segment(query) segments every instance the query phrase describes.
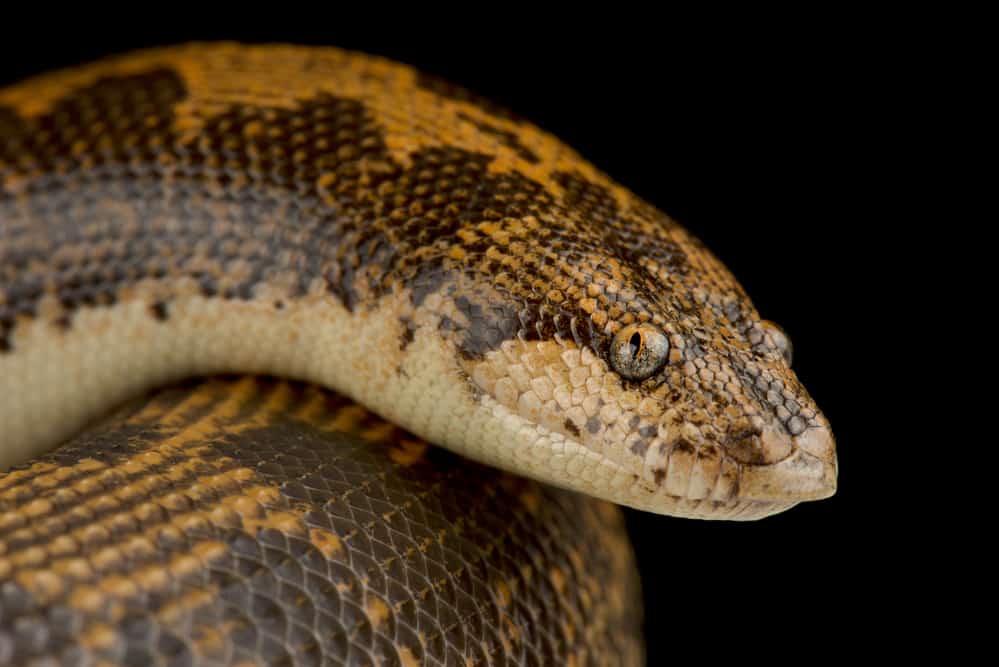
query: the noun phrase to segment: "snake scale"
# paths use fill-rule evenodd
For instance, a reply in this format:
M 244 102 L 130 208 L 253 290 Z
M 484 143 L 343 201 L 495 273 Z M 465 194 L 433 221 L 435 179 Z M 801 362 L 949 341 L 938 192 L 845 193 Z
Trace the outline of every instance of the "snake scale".
M 221 43 L 148 50 L 42 76 L 0 91 L 0 467 L 0 560 L 0 664 L 638 664 L 642 659 L 638 581 L 615 503 L 666 515 L 753 520 L 835 492 L 837 468 L 832 430 L 790 368 L 791 344 L 779 326 L 761 318 L 737 281 L 695 237 L 537 127 L 457 86 L 383 59 L 332 49 Z

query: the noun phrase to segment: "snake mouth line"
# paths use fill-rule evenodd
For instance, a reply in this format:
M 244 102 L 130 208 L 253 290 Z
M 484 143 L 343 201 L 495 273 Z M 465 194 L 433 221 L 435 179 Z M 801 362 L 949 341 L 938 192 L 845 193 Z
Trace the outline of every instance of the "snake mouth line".
M 771 497 L 758 497 L 746 496 L 744 478 L 746 468 L 741 468 L 733 486 L 725 491 L 727 498 L 712 498 L 713 494 L 719 493 L 721 474 L 702 498 L 694 498 L 669 492 L 664 485 L 657 486 L 651 481 L 642 477 L 640 473 L 606 456 L 592 450 L 578 440 L 540 424 L 535 424 L 505 407 L 488 394 L 482 394 L 479 401 L 498 423 L 516 424 L 509 428 L 511 439 L 524 432 L 521 427 L 533 434 L 531 438 L 520 442 L 520 447 L 528 452 L 541 448 L 565 457 L 575 457 L 580 463 L 576 464 L 577 473 L 561 477 L 551 476 L 549 467 L 542 467 L 532 476 L 541 481 L 574 491 L 590 495 L 598 494 L 608 500 L 640 510 L 663 514 L 705 519 L 754 520 L 782 512 L 809 498 L 798 497 L 791 495 L 775 495 Z M 490 461 L 485 462 L 503 466 L 503 461 Z M 601 470 L 605 473 L 599 478 L 593 471 Z

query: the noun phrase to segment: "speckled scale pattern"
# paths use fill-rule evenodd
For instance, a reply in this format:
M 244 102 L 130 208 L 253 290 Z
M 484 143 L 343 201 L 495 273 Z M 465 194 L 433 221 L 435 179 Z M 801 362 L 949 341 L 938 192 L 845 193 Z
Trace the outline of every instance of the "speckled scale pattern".
M 34 463 L 0 475 L 0 665 L 54 658 L 59 664 L 204 665 L 241 664 L 472 665 L 641 664 L 640 613 L 637 576 L 619 511 L 609 504 L 559 491 L 465 461 L 421 442 L 339 396 L 309 386 L 259 378 L 217 378 L 170 388 L 137 402 Z
M 836 473 L 834 442 L 827 422 L 794 374 L 766 325 L 737 281 L 707 249 L 673 220 L 618 185 L 557 139 L 466 91 L 396 63 L 334 49 L 216 44 L 150 50 L 44 76 L 0 92 L 0 368 L 15 368 L 31 391 L 20 413 L 50 414 L 51 384 L 39 369 L 50 350 L 82 348 L 103 335 L 101 348 L 150 349 L 204 319 L 242 321 L 270 332 L 260 350 L 229 360 L 226 345 L 189 368 L 290 374 L 345 391 L 385 416 L 396 408 L 370 387 L 393 384 L 415 395 L 434 373 L 448 372 L 467 389 L 456 421 L 479 423 L 476 442 L 460 440 L 455 428 L 435 430 L 453 450 L 557 484 L 654 511 L 701 516 L 742 512 L 753 518 L 833 493 Z M 668 362 L 644 381 L 626 381 L 611 369 L 608 350 L 617 331 L 638 321 L 655 326 L 670 340 Z M 384 361 L 384 368 L 364 368 L 365 388 L 332 371 L 324 375 L 288 361 L 287 345 L 355 351 L 343 334 L 372 324 L 363 355 Z M 305 340 L 272 342 L 296 318 L 339 322 Z M 429 438 L 431 416 L 398 409 L 403 425 Z M 63 436 L 100 411 L 67 408 Z M 111 361 L 139 371 L 154 364 L 136 357 Z M 39 422 L 0 415 L 19 424 L 24 442 Z M 116 398 L 127 391 L 108 382 L 99 389 Z M 136 321 L 135 304 L 158 329 Z M 162 365 L 144 384 L 167 377 Z M 483 423 L 471 419 L 472 410 L 491 415 Z M 37 452 L 41 439 L 17 451 Z M 193 360 L 194 349 L 170 351 Z M 77 373 L 96 375 L 92 363 Z

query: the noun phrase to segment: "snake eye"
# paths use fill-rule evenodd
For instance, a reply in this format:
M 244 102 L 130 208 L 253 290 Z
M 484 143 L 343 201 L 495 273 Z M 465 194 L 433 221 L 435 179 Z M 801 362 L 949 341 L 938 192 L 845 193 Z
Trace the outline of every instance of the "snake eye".
M 762 320 L 760 324 L 764 331 L 770 338 L 789 366 L 792 364 L 793 352 L 793 348 L 790 340 L 783 328 L 771 321 L 767 320 Z
M 669 342 L 665 335 L 654 326 L 642 323 L 630 325 L 623 328 L 615 335 L 610 347 L 610 362 L 615 371 L 626 379 L 637 381 L 641 381 L 653 375 L 666 363 L 669 350 Z

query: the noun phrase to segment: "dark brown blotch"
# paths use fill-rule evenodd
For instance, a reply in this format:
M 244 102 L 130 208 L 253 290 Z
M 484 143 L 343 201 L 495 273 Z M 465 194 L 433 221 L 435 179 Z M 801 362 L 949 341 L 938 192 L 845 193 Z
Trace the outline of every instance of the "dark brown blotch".
M 156 301 L 150 305 L 150 311 L 155 320 L 162 321 L 166 321 L 169 317 L 169 313 L 168 304 L 162 301 Z
M 23 154 L 28 134 L 29 123 L 13 109 L 6 106 L 0 105 L 0 143 L 0 165 L 14 164 L 19 156 Z M 0 178 L 0 201 L 3 201 L 4 185 L 4 179 Z
M 650 235 L 648 231 L 649 221 L 645 217 L 655 221 L 665 232 L 673 223 L 664 215 L 649 206 L 634 201 L 631 213 L 623 211 L 618 201 L 608 188 L 587 179 L 579 173 L 562 171 L 552 173 L 552 179 L 563 188 L 562 204 L 579 212 L 589 234 L 600 236 L 605 240 L 605 251 L 613 254 L 634 268 L 645 267 L 639 274 L 646 285 L 655 292 L 659 279 L 655 274 L 661 269 L 680 276 L 685 275 L 690 269 L 688 257 L 681 247 L 665 233 Z
M 399 319 L 403 329 L 400 339 L 400 350 L 404 350 L 415 340 L 415 327 L 413 324 L 411 319 L 403 317 Z
M 465 295 L 455 298 L 456 307 L 464 316 L 467 326 L 461 329 L 456 343 L 461 354 L 468 359 L 481 359 L 487 352 L 498 349 L 504 341 L 516 338 L 521 329 L 516 303 L 491 300 L 489 296 Z
M 64 313 L 56 317 L 53 323 L 56 328 L 64 332 L 70 330 L 72 326 L 72 314 Z
M 649 441 L 642 439 L 635 439 L 631 444 L 629 448 L 632 453 L 640 457 L 644 457 L 650 445 Z
M 496 127 L 485 122 L 471 117 L 467 114 L 459 112 L 456 117 L 467 122 L 475 127 L 482 132 L 489 134 L 495 137 L 503 144 L 515 152 L 519 157 L 532 164 L 536 164 L 540 162 L 540 158 L 520 141 L 517 135 L 512 132 Z
M 671 449 L 675 452 L 694 454 L 697 450 L 697 446 L 681 436 L 673 445 Z
M 13 302 L 18 315 L 34 314 L 44 291 L 57 297 L 69 317 L 80 307 L 105 307 L 116 303 L 122 282 L 144 276 L 125 276 L 119 256 L 90 256 L 81 263 L 52 266 L 45 291 L 29 268 L 34 264 L 51 262 L 52 247 L 48 239 L 58 237 L 61 244 L 89 249 L 105 239 L 128 240 L 107 229 L 118 223 L 118 210 L 102 210 L 108 203 L 107 193 L 113 191 L 144 200 L 148 199 L 137 184 L 165 150 L 177 141 L 172 131 L 174 106 L 188 95 L 180 75 L 167 67 L 133 75 L 101 77 L 93 84 L 73 90 L 53 105 L 49 111 L 29 120 L 20 117 L 10 108 L 0 108 L 0 183 L 8 173 L 24 177 L 19 191 L 25 198 L 20 207 L 0 208 L 0 224 L 24 225 L 26 215 L 36 231 L 29 237 L 14 235 L 0 246 L 0 267 L 9 267 L 4 278 L 8 300 Z M 9 337 L 11 327 L 0 324 L 0 336 Z M 138 260 L 142 254 L 130 246 L 130 258 Z M 0 204 L 12 195 L 3 193 Z M 135 267 L 142 268 L 146 265 L 139 260 Z
M 82 167 L 86 162 L 89 167 L 155 160 L 159 147 L 173 143 L 174 106 L 185 99 L 188 93 L 182 78 L 175 70 L 163 67 L 132 75 L 102 77 L 91 85 L 76 89 L 54 104 L 50 112 L 29 121 L 19 121 L 8 113 L 0 113 L 0 128 L 4 137 L 11 138 L 0 157 L 14 169 L 29 167 L 46 171 L 63 172 Z

